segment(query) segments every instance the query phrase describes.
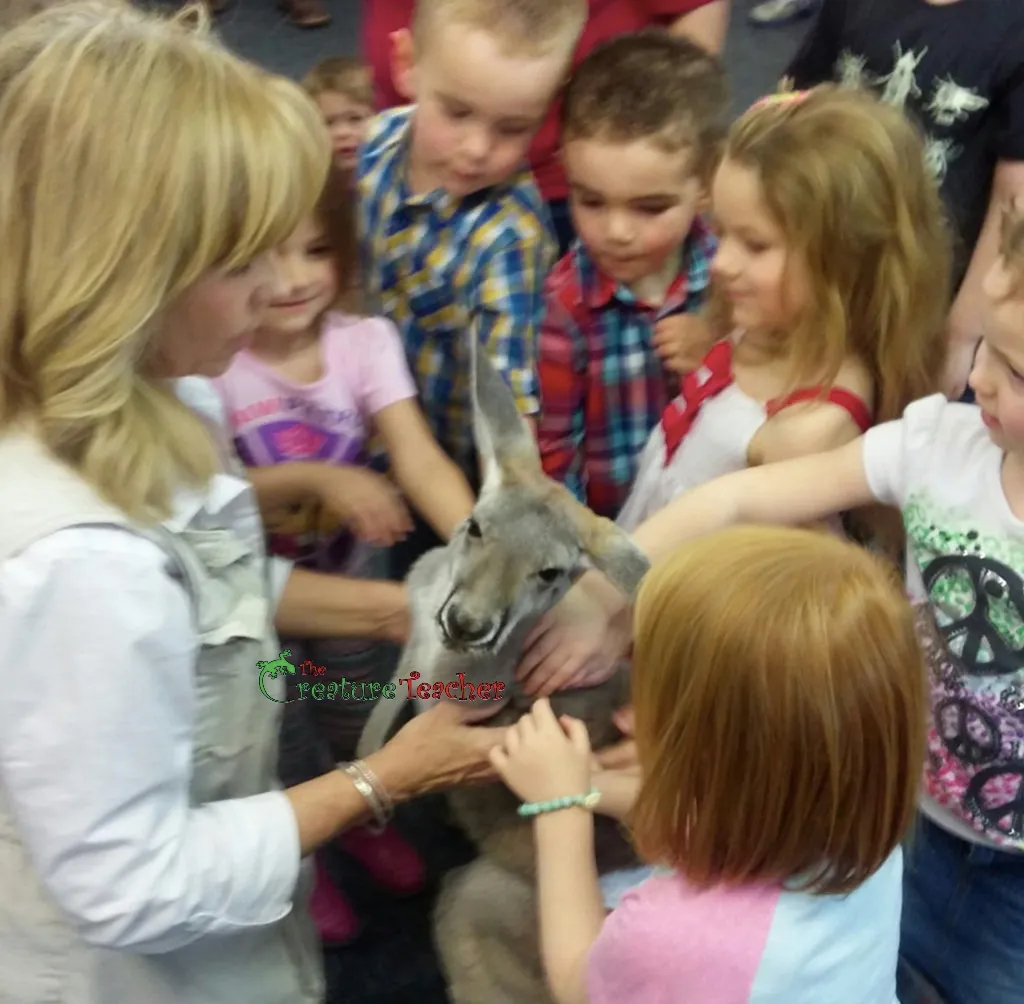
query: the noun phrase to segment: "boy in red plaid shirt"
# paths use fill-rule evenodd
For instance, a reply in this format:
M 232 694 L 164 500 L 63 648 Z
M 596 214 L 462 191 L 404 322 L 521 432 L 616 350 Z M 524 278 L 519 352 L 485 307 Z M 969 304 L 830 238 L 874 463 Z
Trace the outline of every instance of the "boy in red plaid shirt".
M 643 446 L 677 388 L 678 376 L 698 365 L 708 343 L 707 329 L 697 315 L 705 300 L 715 242 L 698 211 L 716 160 L 727 96 L 724 72 L 718 59 L 686 40 L 653 30 L 624 35 L 594 50 L 573 74 L 565 95 L 562 118 L 562 157 L 568 177 L 573 220 L 579 239 L 550 273 L 545 288 L 546 308 L 539 349 L 541 400 L 538 439 L 545 470 L 597 513 L 614 519 L 629 492 Z M 660 319 L 686 314 L 688 323 L 659 325 Z

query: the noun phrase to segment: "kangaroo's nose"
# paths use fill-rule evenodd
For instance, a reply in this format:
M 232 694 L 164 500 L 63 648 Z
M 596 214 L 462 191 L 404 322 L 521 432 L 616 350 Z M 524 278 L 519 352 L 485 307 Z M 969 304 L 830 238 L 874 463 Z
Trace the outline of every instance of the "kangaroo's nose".
M 491 631 L 491 624 L 488 620 L 480 621 L 475 619 L 468 615 L 465 611 L 453 604 L 449 604 L 445 609 L 442 620 L 444 629 L 450 641 L 459 644 L 469 645 L 479 642 L 488 636 Z

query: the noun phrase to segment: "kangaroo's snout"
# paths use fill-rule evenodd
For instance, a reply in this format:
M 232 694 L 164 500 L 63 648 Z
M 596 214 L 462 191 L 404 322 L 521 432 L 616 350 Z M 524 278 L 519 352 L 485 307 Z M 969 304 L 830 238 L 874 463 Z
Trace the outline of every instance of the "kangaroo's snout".
M 453 648 L 490 648 L 497 642 L 504 624 L 505 616 L 478 617 L 451 598 L 442 607 L 438 620 L 440 628 L 446 642 Z

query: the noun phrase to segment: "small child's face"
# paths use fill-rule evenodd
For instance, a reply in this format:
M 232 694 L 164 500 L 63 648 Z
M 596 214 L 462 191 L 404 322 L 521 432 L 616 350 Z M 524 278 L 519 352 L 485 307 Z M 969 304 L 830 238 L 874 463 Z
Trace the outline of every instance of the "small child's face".
M 691 228 L 702 191 L 700 180 L 694 175 L 689 151 L 669 153 L 646 139 L 622 144 L 591 138 L 570 140 L 563 148 L 563 159 L 570 185 L 573 220 L 580 239 L 601 270 L 620 283 L 629 284 L 659 272 L 671 256 L 681 248 Z
M 732 324 L 746 331 L 765 333 L 786 329 L 809 298 L 807 270 L 797 256 L 790 254 L 784 234 L 765 204 L 760 180 L 755 170 L 726 158 L 716 173 L 712 187 L 712 206 L 720 245 L 712 263 L 712 274 L 730 304 Z
M 992 440 L 1002 449 L 1024 456 L 1024 293 L 1015 287 L 1017 280 L 1010 272 L 1004 260 L 999 258 L 985 277 L 984 290 L 987 300 L 984 323 L 984 332 L 969 380 Z
M 508 179 L 524 163 L 531 140 L 544 118 L 565 71 L 568 53 L 529 57 L 507 55 L 488 33 L 456 24 L 438 24 L 409 73 L 410 88 L 416 99 L 410 162 L 410 182 L 418 192 L 441 188 L 460 198 Z
M 330 135 L 335 164 L 342 170 L 350 171 L 355 168 L 358 157 L 358 150 L 365 137 L 367 126 L 373 112 L 370 106 L 354 101 L 346 95 L 332 91 L 325 91 L 317 95 L 315 99 Z
M 267 305 L 262 330 L 283 334 L 302 334 L 318 324 L 323 313 L 332 306 L 338 296 L 338 285 L 332 249 L 320 224 L 315 218 L 309 216 L 273 253 L 276 276 L 274 292 Z

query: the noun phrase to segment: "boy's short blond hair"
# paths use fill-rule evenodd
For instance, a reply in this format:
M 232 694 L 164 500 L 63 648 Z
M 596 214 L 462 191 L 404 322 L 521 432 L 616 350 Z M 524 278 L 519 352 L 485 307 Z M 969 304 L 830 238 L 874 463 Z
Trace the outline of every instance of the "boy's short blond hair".
M 319 62 L 303 77 L 302 86 L 313 99 L 324 93 L 338 93 L 356 103 L 365 105 L 372 108 L 374 103 L 371 75 L 368 67 L 358 59 L 351 57 L 330 57 Z
M 578 139 L 599 139 L 618 144 L 648 139 L 671 153 L 689 149 L 694 155 L 694 171 L 709 178 L 718 157 L 725 132 L 724 118 L 728 103 L 727 77 L 719 59 L 692 42 L 657 29 L 648 29 L 616 37 L 593 50 L 575 70 L 566 88 L 562 110 L 562 143 Z
M 1013 277 L 1012 293 L 1017 296 L 1024 294 L 1024 206 L 1014 205 L 1006 210 L 1003 217 L 1001 235 L 1001 253 Z
M 530 56 L 545 54 L 560 46 L 570 50 L 574 47 L 588 16 L 587 0 L 417 0 L 412 26 L 413 38 L 419 48 L 439 23 L 458 24 L 487 32 L 501 42 L 505 52 Z

